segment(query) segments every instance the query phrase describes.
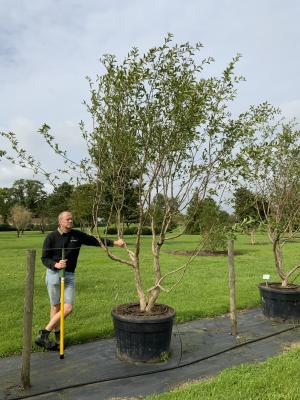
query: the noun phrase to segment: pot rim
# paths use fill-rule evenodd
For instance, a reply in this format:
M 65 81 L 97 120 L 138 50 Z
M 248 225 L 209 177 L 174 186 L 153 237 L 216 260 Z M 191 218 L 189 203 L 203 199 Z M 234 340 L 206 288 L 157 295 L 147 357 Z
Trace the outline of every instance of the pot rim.
M 281 284 L 280 282 L 268 282 L 268 286 L 266 286 L 266 282 L 262 282 L 258 284 L 258 288 L 261 289 L 265 291 L 273 292 L 285 294 L 291 294 L 300 293 L 300 285 L 293 284 L 293 287 L 281 288 L 278 287 L 282 285 Z M 276 287 L 272 287 L 269 285 L 276 285 Z
M 163 316 L 165 315 L 161 314 L 154 316 L 147 316 L 149 317 L 141 316 L 134 316 L 134 317 L 130 315 L 119 315 L 116 310 L 117 310 L 117 307 L 113 308 L 111 312 L 111 314 L 115 319 L 126 322 L 139 324 L 142 323 L 160 323 L 168 321 L 175 318 L 176 312 L 174 308 L 168 305 L 166 305 L 171 312 L 171 315 Z M 124 303 L 127 304 L 133 304 L 131 303 Z

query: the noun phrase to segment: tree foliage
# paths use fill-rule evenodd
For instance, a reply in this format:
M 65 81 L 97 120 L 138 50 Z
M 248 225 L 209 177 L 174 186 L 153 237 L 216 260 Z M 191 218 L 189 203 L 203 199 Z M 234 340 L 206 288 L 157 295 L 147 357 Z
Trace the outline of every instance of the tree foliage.
M 12 187 L 12 191 L 15 203 L 22 205 L 32 212 L 32 214 L 36 216 L 40 203 L 45 200 L 46 194 L 43 183 L 37 180 L 18 179 L 14 182 Z
M 67 182 L 64 182 L 59 185 L 55 186 L 53 192 L 48 196 L 47 203 L 48 210 L 49 214 L 52 219 L 56 219 L 59 213 L 65 210 L 68 210 L 70 197 L 73 191 L 73 185 Z
M 68 199 L 68 206 L 67 208 L 72 212 L 74 219 L 80 223 L 81 229 L 88 228 L 91 233 L 94 227 L 93 212 L 95 185 L 87 183 L 85 184 L 79 185 L 72 190 Z
M 254 193 L 245 187 L 237 187 L 233 195 L 235 215 L 238 223 L 247 220 L 247 224 L 245 224 L 245 232 L 251 235 L 251 239 L 252 245 L 256 243 L 255 235 L 258 228 L 264 224 L 265 218 L 265 212 L 268 206 L 265 199 L 257 193 Z
M 0 215 L 2 216 L 4 225 L 5 224 L 7 224 L 10 212 L 10 208 L 15 204 L 15 200 L 13 194 L 12 188 L 7 188 L 3 187 L 5 188 L 0 188 Z
M 170 208 L 171 219 L 168 227 L 167 232 L 174 230 L 178 225 L 179 210 L 179 206 L 176 200 L 177 199 L 165 198 L 162 193 L 158 193 L 153 199 L 150 205 L 150 209 L 145 211 L 148 215 L 148 213 L 153 217 L 149 219 L 146 218 L 146 223 L 150 225 L 152 220 L 154 221 L 154 229 L 157 233 L 161 232 L 162 226 L 163 225 L 167 207 L 171 207 Z
M 220 207 L 213 198 L 207 197 L 204 199 L 199 199 L 197 193 L 195 193 L 187 211 L 187 225 L 186 232 L 190 234 L 200 234 L 204 239 L 204 245 L 206 250 L 214 251 L 218 249 L 225 249 L 227 245 L 227 238 L 225 232 L 225 227 L 230 224 L 230 217 L 228 213 L 220 208 Z
M 168 35 L 161 46 L 151 48 L 144 54 L 140 54 L 138 48 L 133 48 L 120 64 L 114 55 L 106 55 L 101 59 L 103 72 L 93 80 L 88 77 L 90 88 L 90 100 L 86 105 L 93 122 L 92 130 L 87 129 L 84 123 L 79 124 L 87 146 L 90 158 L 76 162 L 69 159 L 66 151 L 60 148 L 51 134 L 49 125 L 45 124 L 39 131 L 56 153 L 62 156 L 66 164 L 65 171 L 69 178 L 74 172 L 77 182 L 95 184 L 93 211 L 94 224 L 97 224 L 101 207 L 105 202 L 105 196 L 110 195 L 110 208 L 107 220 L 109 225 L 114 215 L 119 227 L 125 219 L 127 184 L 135 190 L 137 201 L 137 233 L 133 248 L 126 246 L 127 256 L 122 258 L 105 247 L 108 256 L 131 267 L 142 311 L 151 311 L 161 291 L 170 291 L 179 284 L 191 259 L 173 271 L 163 273 L 160 255 L 161 249 L 165 242 L 171 239 L 167 234 L 172 222 L 188 206 L 194 190 L 200 200 L 205 198 L 209 188 L 213 187 L 217 189 L 223 184 L 235 179 L 236 163 L 240 162 L 239 149 L 242 141 L 256 130 L 258 125 L 272 116 L 275 110 L 266 103 L 251 108 L 234 119 L 229 108 L 236 96 L 237 84 L 244 79 L 233 72 L 240 56 L 234 58 L 220 76 L 207 77 L 202 71 L 213 61 L 212 57 L 200 60 L 201 43 L 197 43 L 193 47 L 190 43 L 172 44 L 172 35 Z M 141 275 L 141 232 L 149 218 L 152 230 L 153 286 L 146 290 Z M 45 172 L 40 164 L 18 146 L 17 137 L 11 132 L 1 134 L 10 141 L 13 149 L 17 152 L 17 161 L 43 173 L 51 181 L 55 181 L 55 176 Z M 179 274 L 175 283 L 168 287 L 168 276 Z M 155 205 L 159 198 L 163 206 L 161 216 Z M 177 236 L 185 232 L 184 225 Z
M 13 206 L 10 212 L 10 221 L 16 229 L 17 231 L 17 236 L 20 237 L 20 233 L 22 232 L 23 233 L 30 223 L 32 218 L 31 212 L 29 210 L 24 207 L 20 205 L 16 205 L 14 206 Z
M 194 47 L 187 43 L 180 45 L 172 45 L 172 37 L 168 36 L 162 46 L 150 49 L 146 54 L 140 55 L 138 49 L 133 49 L 120 65 L 114 56 L 108 55 L 101 60 L 106 72 L 96 78 L 96 82 L 90 80 L 91 100 L 87 106 L 93 120 L 94 129 L 89 133 L 82 123 L 82 131 L 88 145 L 93 167 L 97 178 L 97 194 L 99 202 L 107 184 L 112 197 L 111 210 L 120 216 L 124 208 L 125 190 L 128 176 L 134 176 L 136 186 L 138 190 L 139 217 L 137 238 L 134 250 L 128 250 L 130 259 L 128 263 L 134 270 L 137 290 L 140 300 L 141 309 L 150 310 L 161 290 L 168 290 L 162 285 L 168 275 L 162 275 L 160 259 L 161 248 L 168 238 L 166 234 L 174 217 L 186 207 L 191 199 L 191 191 L 196 190 L 198 198 L 204 198 L 209 185 L 218 185 L 233 176 L 232 171 L 235 167 L 239 142 L 275 111 L 266 103 L 250 109 L 235 119 L 230 115 L 229 106 L 236 96 L 236 86 L 243 78 L 234 75 L 234 68 L 239 57 L 234 58 L 220 77 L 202 78 L 202 72 L 206 64 L 212 62 L 211 58 L 205 59 L 198 63 L 195 56 L 202 48 L 200 42 Z M 140 272 L 140 233 L 147 220 L 146 216 L 150 218 L 153 240 L 152 246 L 153 260 L 154 284 L 147 292 L 150 297 L 146 297 L 142 284 Z M 159 198 L 164 207 L 158 208 L 154 206 Z M 185 266 L 176 271 L 185 271 Z

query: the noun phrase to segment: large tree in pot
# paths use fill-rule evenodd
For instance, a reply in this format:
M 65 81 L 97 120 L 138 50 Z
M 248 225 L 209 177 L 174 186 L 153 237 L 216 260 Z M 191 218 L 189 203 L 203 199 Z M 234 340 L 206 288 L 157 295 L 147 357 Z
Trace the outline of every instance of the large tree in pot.
M 117 307 L 113 312 L 118 342 L 118 353 L 121 358 L 135 360 L 152 360 L 158 358 L 159 354 L 168 350 L 173 312 L 166 322 L 168 307 L 157 305 L 159 293 L 172 291 L 181 281 L 192 258 L 171 270 L 165 270 L 159 259 L 163 244 L 185 232 L 185 225 L 172 234 L 168 233 L 172 219 L 186 208 L 196 192 L 199 201 L 203 200 L 208 191 L 215 188 L 227 179 L 234 168 L 240 140 L 256 129 L 256 125 L 267 119 L 275 111 L 267 104 L 255 107 L 233 119 L 229 108 L 236 95 L 236 84 L 243 78 L 235 76 L 234 67 L 239 57 L 233 60 L 220 77 L 204 78 L 203 68 L 213 60 L 207 59 L 197 62 L 201 45 L 192 46 L 188 43 L 173 46 L 171 34 L 160 47 L 150 49 L 146 54 L 140 55 L 137 49 L 133 49 L 122 63 L 118 64 L 114 56 L 105 56 L 102 61 L 105 71 L 93 83 L 90 79 L 91 100 L 87 105 L 93 120 L 93 128 L 90 133 L 82 124 L 82 130 L 89 146 L 89 152 L 95 172 L 98 204 L 101 204 L 101 195 L 109 189 L 112 199 L 111 210 L 121 224 L 128 180 L 133 180 L 138 194 L 138 221 L 134 247 L 126 247 L 128 257 L 124 260 L 118 257 L 107 248 L 106 252 L 112 259 L 128 265 L 133 273 L 139 304 Z M 144 226 L 150 222 L 152 233 L 152 256 L 153 286 L 144 288 L 141 272 L 141 237 Z M 154 322 L 154 339 L 135 339 L 138 331 L 149 331 L 149 322 Z M 164 340 L 156 315 L 162 311 L 162 325 L 167 325 L 167 333 Z M 138 323 L 135 315 L 131 324 L 132 328 L 125 327 L 133 312 L 142 318 Z M 164 207 L 157 212 L 157 197 L 163 199 Z M 139 346 L 142 341 L 149 350 L 146 354 Z M 95 219 L 99 216 L 95 206 Z M 167 280 L 172 277 L 171 283 Z
M 135 188 L 138 201 L 138 222 L 134 245 L 125 247 L 125 255 L 121 257 L 103 246 L 104 250 L 111 259 L 126 265 L 131 269 L 139 303 L 118 307 L 113 312 L 117 334 L 118 354 L 122 359 L 149 361 L 158 359 L 161 353 L 168 351 L 174 313 L 170 307 L 157 305 L 159 293 L 172 291 L 181 281 L 194 255 L 182 265 L 175 266 L 173 270 L 165 270 L 160 258 L 161 249 L 166 242 L 185 233 L 185 226 L 181 226 L 176 232 L 168 233 L 170 225 L 176 214 L 182 212 L 197 195 L 200 203 L 206 194 L 216 189 L 232 176 L 241 140 L 255 130 L 257 125 L 268 119 L 275 110 L 266 103 L 253 107 L 233 119 L 229 108 L 236 95 L 236 86 L 243 78 L 235 75 L 234 68 L 239 56 L 232 60 L 220 77 L 208 77 L 203 71 L 206 65 L 212 62 L 211 58 L 199 60 L 201 43 L 192 46 L 188 43 L 177 45 L 172 43 L 172 35 L 168 35 L 162 45 L 151 49 L 142 56 L 135 47 L 120 64 L 113 55 L 105 55 L 102 60 L 103 70 L 94 82 L 89 78 L 91 99 L 86 105 L 92 117 L 92 128 L 88 129 L 82 121 L 80 127 L 88 148 L 89 157 L 77 163 L 69 160 L 66 152 L 60 149 L 54 138 L 49 132 L 49 125 L 44 125 L 40 131 L 50 146 L 63 157 L 68 167 L 65 172 L 69 174 L 71 170 L 79 172 L 81 178 L 93 184 L 95 188 L 93 209 L 94 223 L 97 227 L 101 205 L 109 191 L 111 202 L 111 216 L 122 225 L 126 192 L 129 186 Z M 145 288 L 141 271 L 141 243 L 143 228 L 150 222 L 153 240 L 151 245 L 153 280 L 151 287 Z M 22 152 L 22 161 L 31 164 L 38 171 L 40 166 Z M 136 339 L 138 331 L 147 331 L 147 339 Z M 6 134 L 17 151 L 18 145 L 13 135 Z M 154 322 L 154 336 L 149 336 L 149 323 Z M 158 198 L 163 199 L 164 208 L 158 211 Z M 147 349 L 146 353 L 139 346 L 144 343 Z M 165 325 L 167 329 L 166 334 L 160 334 Z M 125 349 L 122 339 L 130 346 Z M 112 220 L 108 217 L 107 228 Z M 162 321 L 157 317 L 162 312 Z M 132 312 L 136 314 L 130 322 Z M 127 327 L 128 322 L 133 328 Z

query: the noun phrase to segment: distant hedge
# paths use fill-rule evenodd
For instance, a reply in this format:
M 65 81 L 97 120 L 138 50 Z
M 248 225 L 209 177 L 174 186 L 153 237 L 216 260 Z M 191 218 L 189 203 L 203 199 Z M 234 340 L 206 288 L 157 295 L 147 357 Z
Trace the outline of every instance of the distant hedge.
M 123 234 L 126 235 L 135 235 L 137 232 L 137 227 L 126 227 L 128 228 L 124 228 Z M 152 232 L 150 227 L 143 227 L 142 230 L 142 235 L 152 235 Z M 107 234 L 112 235 L 116 235 L 117 233 L 117 228 L 115 227 L 111 227 L 107 229 Z
M 8 224 L 0 224 L 0 231 L 16 231 L 16 228 Z M 27 231 L 40 231 L 40 226 L 38 225 L 32 225 L 34 224 L 30 225 L 24 230 Z M 52 231 L 56 229 L 57 229 L 57 224 L 49 224 L 45 226 L 45 231 Z
M 0 231 L 16 231 L 16 229 L 10 225 L 8 224 L 0 224 Z
M 134 227 L 128 227 L 124 229 L 124 235 L 135 235 L 137 232 L 137 227 L 133 226 Z M 0 224 L 0 231 L 16 231 L 16 228 L 15 228 L 8 224 Z M 26 231 L 40 231 L 40 226 L 38 225 L 30 225 L 29 227 L 24 230 Z M 56 229 L 57 229 L 57 224 L 49 224 L 45 226 L 45 231 L 52 231 Z M 142 230 L 142 235 L 152 235 L 152 232 L 150 227 L 143 227 Z M 115 227 L 109 227 L 107 231 L 108 236 L 109 235 L 116 235 L 117 233 L 117 228 Z

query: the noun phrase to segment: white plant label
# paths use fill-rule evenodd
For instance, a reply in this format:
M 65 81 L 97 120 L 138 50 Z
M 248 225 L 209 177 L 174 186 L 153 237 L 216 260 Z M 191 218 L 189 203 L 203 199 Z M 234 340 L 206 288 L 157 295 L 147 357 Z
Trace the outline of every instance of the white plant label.
M 268 274 L 264 274 L 263 277 L 264 280 L 269 280 L 270 279 L 270 275 Z

